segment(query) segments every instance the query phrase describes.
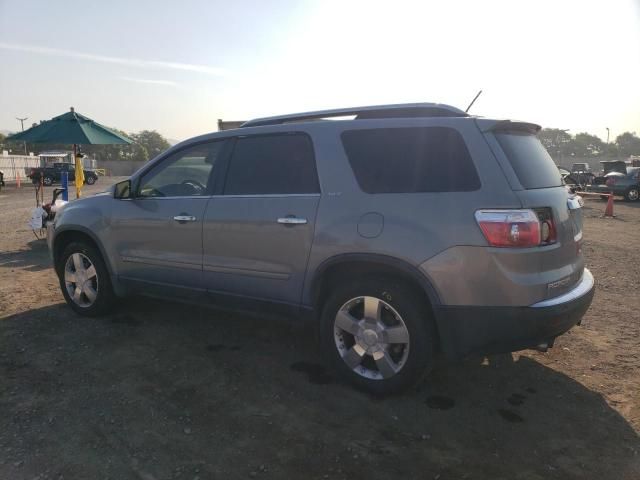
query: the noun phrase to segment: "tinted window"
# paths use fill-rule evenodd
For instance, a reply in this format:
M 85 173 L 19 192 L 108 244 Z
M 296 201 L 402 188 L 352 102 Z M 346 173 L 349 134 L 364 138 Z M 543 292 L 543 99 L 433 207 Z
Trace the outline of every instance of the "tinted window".
M 511 132 L 509 133 L 500 133 L 495 135 L 503 150 L 510 162 L 522 186 L 526 189 L 533 189 L 558 186 L 562 185 L 561 176 L 556 165 L 544 147 L 536 136 L 528 133 Z
M 291 194 L 298 194 L 319 193 L 319 187 L 312 144 L 307 135 L 301 134 L 289 134 L 285 135 L 271 135 L 247 137 L 237 139 L 228 170 L 224 194 L 229 195 Z
M 440 127 L 423 127 L 419 128 L 374 129 L 345 131 L 342 135 L 343 145 L 356 178 L 362 190 L 368 193 L 401 193 L 424 192 L 465 191 L 477 190 L 481 185 L 475 168 L 461 135 L 455 129 Z
M 197 145 L 175 153 L 144 175 L 140 183 L 139 196 L 146 197 L 189 196 L 200 196 L 209 194 L 209 183 L 212 169 L 226 141 L 217 141 L 204 144 Z

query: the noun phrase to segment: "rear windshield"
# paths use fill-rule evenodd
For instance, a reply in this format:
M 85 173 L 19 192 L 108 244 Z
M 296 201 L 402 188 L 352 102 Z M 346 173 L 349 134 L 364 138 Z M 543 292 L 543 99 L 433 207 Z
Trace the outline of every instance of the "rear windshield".
M 510 132 L 506 133 L 499 133 L 495 135 L 503 150 L 510 162 L 522 186 L 526 189 L 533 189 L 562 186 L 562 179 L 557 167 L 544 147 L 536 136 L 525 132 Z

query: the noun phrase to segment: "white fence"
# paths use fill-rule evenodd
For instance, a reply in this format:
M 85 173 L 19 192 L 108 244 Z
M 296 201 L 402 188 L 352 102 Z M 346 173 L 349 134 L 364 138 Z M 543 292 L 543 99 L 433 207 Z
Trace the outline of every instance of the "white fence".
M 19 173 L 21 181 L 26 181 L 26 176 L 32 168 L 39 167 L 40 165 L 40 159 L 36 156 L 21 156 L 9 155 L 11 156 L 0 155 L 0 169 L 4 174 L 4 181 L 15 181 Z

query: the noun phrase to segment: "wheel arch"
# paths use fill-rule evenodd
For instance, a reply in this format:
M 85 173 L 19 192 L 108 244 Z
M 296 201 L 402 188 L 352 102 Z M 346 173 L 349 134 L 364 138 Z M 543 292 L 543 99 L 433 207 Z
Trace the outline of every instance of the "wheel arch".
M 320 264 L 310 284 L 310 297 L 313 303 L 314 309 L 318 309 L 324 298 L 328 295 L 332 279 L 368 274 L 389 275 L 400 279 L 416 287 L 424 296 L 425 300 L 433 315 L 436 324 L 435 316 L 437 307 L 440 303 L 440 299 L 436 290 L 426 275 L 406 261 L 385 255 L 375 254 L 365 254 L 355 253 L 337 255 L 326 260 Z
M 52 253 L 54 268 L 57 268 L 58 261 L 67 245 L 74 241 L 84 241 L 96 247 L 100 253 L 110 275 L 114 275 L 111 264 L 102 244 L 93 232 L 86 228 L 81 226 L 69 226 L 60 231 L 57 231 L 55 235 L 52 247 Z

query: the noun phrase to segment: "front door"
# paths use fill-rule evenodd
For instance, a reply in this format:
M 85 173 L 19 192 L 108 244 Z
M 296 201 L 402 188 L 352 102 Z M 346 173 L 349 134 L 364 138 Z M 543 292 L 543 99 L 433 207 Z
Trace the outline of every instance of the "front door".
M 141 287 L 152 293 L 154 285 L 157 291 L 177 296 L 189 296 L 193 291 L 202 290 L 202 225 L 206 205 L 212 193 L 216 160 L 224 145 L 224 140 L 195 145 L 174 153 L 143 174 L 139 181 L 133 198 L 122 200 L 115 205 L 112 217 L 112 233 L 117 257 L 119 278 L 132 288 Z
M 205 286 L 213 296 L 220 299 L 220 293 L 297 305 L 300 301 L 304 278 L 314 233 L 314 224 L 320 196 L 320 191 L 311 139 L 305 134 L 278 134 L 240 137 L 236 140 L 229 158 L 223 194 L 212 197 L 206 209 L 203 228 L 203 274 Z

